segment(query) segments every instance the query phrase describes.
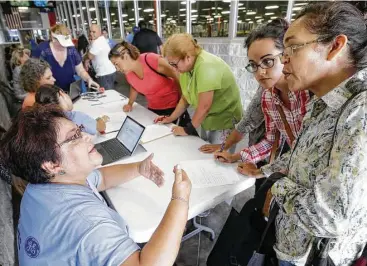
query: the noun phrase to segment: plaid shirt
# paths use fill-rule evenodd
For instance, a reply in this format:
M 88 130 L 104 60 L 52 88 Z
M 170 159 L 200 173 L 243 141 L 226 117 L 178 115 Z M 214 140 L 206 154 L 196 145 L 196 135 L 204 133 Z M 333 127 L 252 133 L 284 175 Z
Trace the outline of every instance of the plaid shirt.
M 281 132 L 280 144 L 285 140 L 291 148 L 292 143 L 286 132 L 285 126 L 276 107 L 277 104 L 283 109 L 285 116 L 293 134 L 294 138 L 297 138 L 301 128 L 303 118 L 306 112 L 306 106 L 310 99 L 310 95 L 308 91 L 293 92 L 289 91 L 288 95 L 290 103 L 290 110 L 285 106 L 279 96 L 280 91 L 274 88 L 271 90 L 264 90 L 262 96 L 261 104 L 264 115 L 266 128 L 265 138 L 258 143 L 247 148 L 241 151 L 241 157 L 243 162 L 257 163 L 269 157 L 271 152 L 272 147 L 275 141 L 275 136 L 277 131 Z

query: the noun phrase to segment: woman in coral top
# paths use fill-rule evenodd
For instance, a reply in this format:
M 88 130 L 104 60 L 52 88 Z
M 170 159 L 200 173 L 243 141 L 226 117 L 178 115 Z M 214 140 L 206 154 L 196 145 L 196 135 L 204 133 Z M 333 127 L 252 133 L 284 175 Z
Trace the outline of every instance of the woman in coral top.
M 148 105 L 148 109 L 159 115 L 169 116 L 174 110 L 180 98 L 180 90 L 178 78 L 176 71 L 159 55 L 152 53 L 148 53 L 140 54 L 139 50 L 134 46 L 124 41 L 115 46 L 110 52 L 109 57 L 111 61 L 115 66 L 117 70 L 125 74 L 126 79 L 130 86 L 129 102 L 123 107 L 124 112 L 129 112 L 133 110 L 133 105 L 139 93 L 145 95 Z

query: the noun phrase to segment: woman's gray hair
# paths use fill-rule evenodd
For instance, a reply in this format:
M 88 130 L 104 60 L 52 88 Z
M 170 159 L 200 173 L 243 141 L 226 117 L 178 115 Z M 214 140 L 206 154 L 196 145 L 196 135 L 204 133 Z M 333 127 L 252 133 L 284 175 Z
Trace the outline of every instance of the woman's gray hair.
M 44 75 L 47 69 L 50 69 L 50 66 L 46 61 L 32 58 L 30 58 L 22 67 L 20 74 L 20 82 L 25 91 L 30 92 L 36 92 L 38 88 L 40 85 L 40 81 L 41 79 Z

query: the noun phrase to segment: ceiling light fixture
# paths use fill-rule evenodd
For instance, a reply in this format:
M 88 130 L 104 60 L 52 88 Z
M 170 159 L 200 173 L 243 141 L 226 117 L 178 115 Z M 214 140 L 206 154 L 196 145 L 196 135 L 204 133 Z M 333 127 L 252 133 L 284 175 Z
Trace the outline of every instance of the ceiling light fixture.
M 265 9 L 277 9 L 280 7 L 278 5 L 275 5 L 271 6 L 266 6 Z

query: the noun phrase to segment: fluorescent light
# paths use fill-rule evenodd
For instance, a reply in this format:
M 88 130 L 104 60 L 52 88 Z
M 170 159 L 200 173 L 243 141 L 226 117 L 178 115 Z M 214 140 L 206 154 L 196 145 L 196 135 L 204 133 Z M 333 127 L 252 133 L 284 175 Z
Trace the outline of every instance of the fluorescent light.
M 131 21 L 134 21 L 136 19 L 134 18 L 131 18 L 127 20 Z
M 220 13 L 225 14 L 230 14 L 230 11 L 223 11 Z
M 123 19 L 123 23 L 128 23 L 128 21 L 124 20 Z
M 85 22 L 84 25 L 88 25 L 89 24 Z
M 85 10 L 87 8 L 83 6 L 82 9 L 83 10 Z
M 263 14 L 266 16 L 274 15 L 276 13 L 270 12 L 268 13 Z
M 269 18 L 273 19 L 276 19 L 278 17 L 274 16 Z
M 244 19 L 247 21 L 251 21 L 251 19 Z
M 242 20 L 238 20 L 237 23 L 242 23 Z
M 127 17 L 129 15 L 125 14 L 122 14 L 121 17 Z
M 295 6 L 303 6 L 309 4 L 307 3 L 299 3 L 295 4 Z
M 255 16 L 255 19 L 261 19 L 263 17 L 259 16 Z
M 161 14 L 161 17 L 166 17 L 168 15 L 164 14 Z
M 280 7 L 278 5 L 275 5 L 271 6 L 266 6 L 265 9 L 277 9 Z
M 180 14 L 180 17 L 182 17 L 186 16 L 186 14 Z
M 238 6 L 243 6 L 245 4 L 241 3 L 238 3 Z
M 145 19 L 143 18 L 139 18 L 139 21 L 143 21 Z
M 80 15 L 78 13 L 77 16 L 73 15 L 71 16 L 75 18 L 76 17 L 80 17 Z
M 67 21 L 67 19 L 63 19 L 63 21 Z
M 152 20 L 150 20 L 149 23 L 153 24 L 155 22 Z
M 232 1 L 230 0 L 221 0 L 226 3 L 230 3 Z
M 111 13 L 111 16 L 115 15 L 115 13 Z
M 250 11 L 246 12 L 246 15 L 254 15 L 257 13 L 254 11 Z
M 197 16 L 199 15 L 193 15 L 190 17 L 195 18 L 199 17 Z
M 103 18 L 103 21 L 107 21 L 107 18 Z
M 217 7 L 218 10 L 222 10 L 224 8 L 220 7 Z
M 197 11 L 198 10 L 193 10 L 195 9 L 191 10 L 191 13 L 196 13 Z
M 218 15 L 214 16 L 214 18 L 220 18 L 221 16 L 222 15 Z
M 255 23 L 252 21 L 247 22 L 250 24 L 251 24 Z
M 227 20 L 222 21 L 226 23 L 229 21 Z
M 95 8 L 89 8 L 89 11 L 95 11 L 97 9 Z
M 272 22 L 272 20 L 268 20 L 268 23 Z
M 149 16 L 153 16 L 153 14 L 149 14 Z
M 291 19 L 291 21 L 294 21 L 296 19 Z
M 149 9 L 144 9 L 143 12 L 150 13 L 148 12 L 152 12 L 155 10 L 151 8 Z
M 170 17 L 166 19 L 168 20 L 166 21 L 169 21 L 173 19 Z
M 256 22 L 260 23 L 264 20 L 262 19 L 257 20 Z
M 18 10 L 28 10 L 28 7 L 18 7 Z
M 180 9 L 179 11 L 186 11 L 186 8 L 182 8 L 184 9 Z
M 204 8 L 206 9 L 202 9 L 202 11 L 209 11 L 211 9 L 209 8 Z M 180 9 L 180 11 L 181 11 L 181 10 Z
M 291 10 L 298 11 L 303 9 L 303 7 L 302 7 L 293 7 L 293 9 Z
M 138 10 L 141 10 L 143 8 L 138 8 Z M 134 11 L 134 9 L 131 10 Z
M 245 7 L 242 7 L 238 8 L 238 10 L 245 10 L 247 8 Z
M 114 25 L 117 23 L 115 22 L 110 23 L 113 25 Z

